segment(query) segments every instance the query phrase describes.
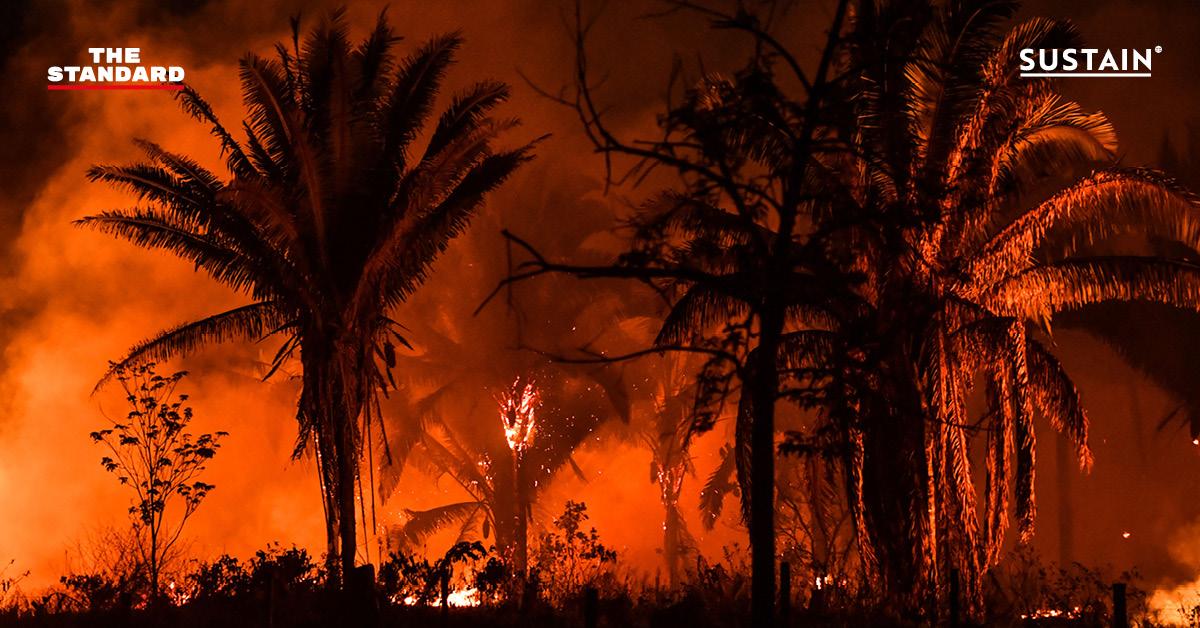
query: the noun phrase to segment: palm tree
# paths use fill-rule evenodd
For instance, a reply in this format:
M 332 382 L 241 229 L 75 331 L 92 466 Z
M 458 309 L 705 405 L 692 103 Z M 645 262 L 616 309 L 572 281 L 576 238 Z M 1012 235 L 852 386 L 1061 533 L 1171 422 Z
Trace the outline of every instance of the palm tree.
M 651 482 L 657 484 L 664 512 L 662 549 L 670 586 L 677 586 L 681 580 L 684 554 L 695 546 L 678 505 L 686 476 L 695 473 L 690 450 L 697 433 L 693 428 L 693 418 L 689 401 L 693 391 L 676 366 L 668 371 L 655 396 L 654 412 L 648 424 L 642 428 L 641 437 L 651 455 Z
M 456 33 L 433 39 L 397 63 L 395 33 L 382 14 L 370 36 L 358 47 L 349 43 L 344 15 L 338 10 L 322 21 L 302 41 L 294 22 L 292 47 L 277 45 L 277 60 L 248 54 L 239 64 L 247 113 L 244 141 L 238 141 L 217 119 L 210 105 L 188 86 L 178 92 L 184 110 L 209 125 L 220 142 L 229 173 L 227 181 L 188 158 L 139 140 L 150 161 L 128 166 L 93 166 L 88 176 L 132 191 L 147 207 L 99 213 L 76 223 L 121 237 L 143 247 L 169 251 L 253 300 L 248 305 L 172 328 L 134 346 L 105 379 L 127 364 L 164 360 L 216 341 L 282 336 L 276 367 L 297 353 L 302 369 L 297 454 L 311 446 L 316 452 L 325 506 L 331 566 L 338 554 L 343 577 L 354 567 L 356 550 L 355 495 L 364 426 L 379 419 L 376 396 L 394 359 L 395 343 L 407 344 L 389 315 L 421 285 L 432 262 L 466 226 L 487 195 L 530 157 L 531 146 L 497 151 L 495 141 L 518 122 L 493 118 L 490 112 L 508 98 L 508 87 L 492 80 L 478 83 L 457 94 L 432 125 L 435 99 L 461 40 Z
M 936 5 L 906 14 L 904 8 L 863 3 L 846 61 L 855 111 L 840 133 L 854 137 L 857 155 L 827 155 L 819 172 L 827 189 L 844 191 L 816 227 L 830 245 L 854 251 L 844 272 L 861 278 L 855 291 L 870 306 L 839 320 L 836 342 L 807 352 L 808 359 L 856 362 L 857 373 L 841 367 L 823 402 L 828 413 L 839 418 L 848 447 L 846 471 L 863 554 L 892 593 L 916 607 L 945 583 L 951 567 L 960 571 L 968 591 L 978 594 L 980 575 L 998 556 L 1014 500 L 1022 540 L 1030 537 L 1034 521 L 1034 416 L 1039 413 L 1072 439 L 1081 468 L 1090 465 L 1086 415 L 1075 388 L 1049 347 L 1051 319 L 1059 312 L 1113 300 L 1153 302 L 1192 309 L 1200 308 L 1200 268 L 1184 261 L 1131 255 L 1087 256 L 1079 244 L 1140 231 L 1200 247 L 1193 200 L 1156 174 L 1116 166 L 1116 137 L 1106 117 L 1060 99 L 1051 80 L 1019 77 L 1017 57 L 1021 49 L 1077 47 L 1079 34 L 1068 21 L 1035 19 L 1006 30 L 1017 3 L 974 0 Z M 981 513 L 970 453 L 974 438 L 986 439 L 986 474 Z M 968 401 L 976 382 L 984 382 L 985 412 L 970 413 Z
M 529 378 L 518 378 L 497 396 L 498 407 L 479 408 L 480 415 L 428 426 L 408 460 L 431 477 L 449 477 L 466 492 L 468 499 L 420 511 L 407 509 L 404 521 L 388 530 L 388 538 L 403 550 L 416 547 L 432 534 L 451 525 L 458 525 L 459 541 L 494 539 L 517 573 L 525 573 L 528 566 L 528 527 L 539 497 L 561 470 L 569 466 L 582 478 L 582 472 L 573 459 L 573 455 L 613 413 L 602 411 L 607 402 L 591 383 L 582 380 L 562 381 L 542 387 Z

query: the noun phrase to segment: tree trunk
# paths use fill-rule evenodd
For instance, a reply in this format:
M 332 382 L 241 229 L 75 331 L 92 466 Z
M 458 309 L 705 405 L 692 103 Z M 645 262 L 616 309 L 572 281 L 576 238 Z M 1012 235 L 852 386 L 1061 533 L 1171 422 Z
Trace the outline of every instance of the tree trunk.
M 357 447 L 353 431 L 355 426 L 353 418 L 347 417 L 347 421 L 338 428 L 338 478 L 337 493 L 338 518 L 340 537 L 340 559 L 344 590 L 354 569 L 357 549 L 356 534 L 357 523 L 355 494 L 357 475 Z
M 528 516 L 530 505 L 530 497 L 525 476 L 526 472 L 521 462 L 520 457 L 516 456 L 516 466 L 514 476 L 515 491 L 514 518 L 514 566 L 519 573 L 525 573 L 528 568 Z
M 318 473 L 324 509 L 327 539 L 326 570 L 329 578 L 328 585 L 335 587 L 340 586 L 341 580 L 340 560 L 339 509 L 334 488 L 337 484 L 337 470 L 332 466 L 337 458 L 336 452 L 330 439 L 314 434 L 318 456 Z
M 346 590 L 354 568 L 357 549 L 357 531 L 356 496 L 359 452 L 357 422 L 362 407 L 354 381 L 345 381 L 348 376 L 344 368 L 338 368 L 338 362 L 355 363 L 346 357 L 348 352 L 358 355 L 352 343 L 340 343 L 332 330 L 311 330 L 301 342 L 304 389 L 301 398 L 301 406 L 315 430 L 316 446 L 326 509 L 326 528 L 329 553 L 327 557 L 330 585 Z
M 505 553 L 505 558 L 509 561 L 515 572 L 521 572 L 526 568 L 527 556 L 525 543 L 520 541 L 526 532 L 521 525 L 518 469 L 519 464 L 515 452 L 506 448 L 495 454 L 497 460 L 491 470 L 495 503 L 491 505 L 493 518 L 496 547 Z
M 862 411 L 866 419 L 863 429 L 863 495 L 865 522 L 876 555 L 878 575 L 886 605 L 914 618 L 931 610 L 923 607 L 936 589 L 934 556 L 926 553 L 937 549 L 926 545 L 926 540 L 937 543 L 936 529 L 929 529 L 931 506 L 928 479 L 928 452 L 926 446 L 926 419 L 921 412 L 922 404 L 919 386 L 907 347 L 902 340 L 896 339 L 896 344 L 888 349 L 886 365 L 897 365 L 863 401 Z
M 155 526 L 154 516 L 152 515 L 150 526 L 150 534 L 151 548 L 149 569 L 150 573 L 151 587 L 149 599 L 150 606 L 157 608 L 157 600 L 159 593 L 159 578 L 160 564 L 158 544 L 158 538 L 161 528 L 161 523 Z M 161 522 L 161 513 L 159 516 Z
M 826 527 L 826 505 L 823 497 L 825 481 L 824 474 L 824 461 L 819 453 L 811 453 L 805 460 L 807 474 L 809 482 L 809 506 L 811 538 L 812 547 L 811 554 L 815 578 L 821 578 L 828 574 L 831 551 L 831 542 L 830 535 Z
M 665 503 L 664 538 L 663 544 L 664 552 L 664 558 L 667 568 L 670 588 L 679 585 L 680 559 L 680 524 L 677 503 L 675 499 L 671 499 Z
M 768 305 L 762 309 L 760 335 L 750 390 L 752 402 L 751 433 L 751 470 L 750 539 L 752 554 L 751 611 L 753 627 L 765 627 L 773 625 L 775 604 L 775 531 L 774 527 L 775 505 L 775 407 L 778 394 L 777 357 L 784 319 L 783 309 Z

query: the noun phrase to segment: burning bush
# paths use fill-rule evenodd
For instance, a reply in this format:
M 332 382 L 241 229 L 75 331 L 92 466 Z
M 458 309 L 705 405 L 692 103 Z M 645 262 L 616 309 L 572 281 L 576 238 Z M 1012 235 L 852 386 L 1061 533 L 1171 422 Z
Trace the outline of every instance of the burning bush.
M 429 606 L 436 602 L 444 607 L 453 606 L 475 606 L 481 602 L 476 588 L 467 586 L 466 565 L 476 563 L 489 554 L 479 542 L 459 542 L 450 548 L 443 557 L 431 563 L 428 559 L 404 554 L 391 553 L 389 560 L 381 565 L 378 580 L 380 594 L 390 603 L 412 606 Z M 464 566 L 456 578 L 456 568 L 459 564 Z
M 536 560 L 537 577 L 545 598 L 555 605 L 580 596 L 585 589 L 615 584 L 613 571 L 617 557 L 616 552 L 601 543 L 596 528 L 584 533 L 582 526 L 588 519 L 586 504 L 567 500 L 562 515 L 554 519 L 553 530 L 541 537 Z

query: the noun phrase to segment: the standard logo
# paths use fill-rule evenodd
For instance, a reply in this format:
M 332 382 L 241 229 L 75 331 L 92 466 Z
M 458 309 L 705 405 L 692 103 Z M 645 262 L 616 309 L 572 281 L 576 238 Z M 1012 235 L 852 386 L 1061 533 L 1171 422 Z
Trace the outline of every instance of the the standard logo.
M 142 65 L 140 48 L 97 48 L 87 48 L 94 65 L 50 67 L 47 72 L 48 90 L 106 89 L 110 90 L 133 89 L 180 89 L 185 76 L 184 68 L 177 66 L 152 66 Z

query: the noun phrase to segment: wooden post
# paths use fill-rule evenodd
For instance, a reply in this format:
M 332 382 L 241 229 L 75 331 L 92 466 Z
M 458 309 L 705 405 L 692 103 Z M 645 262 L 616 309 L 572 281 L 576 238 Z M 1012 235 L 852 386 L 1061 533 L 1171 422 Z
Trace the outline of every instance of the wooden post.
M 584 609 L 584 622 L 585 628 L 596 628 L 598 624 L 598 590 L 594 587 L 590 587 L 585 590 Z
M 450 581 L 452 573 L 452 565 L 446 565 L 440 575 L 440 592 L 441 614 L 443 626 L 448 624 L 449 609 L 448 598 L 450 591 Z
M 274 569 L 271 569 L 271 576 L 268 580 L 267 593 L 267 628 L 276 628 L 276 623 L 275 618 L 278 601 L 277 598 L 278 596 L 276 584 L 276 579 L 274 576 Z
M 822 579 L 825 577 L 822 574 L 818 573 L 815 580 L 812 584 L 811 595 L 808 606 L 808 614 L 820 617 L 823 614 L 825 605 L 825 592 L 824 588 L 825 584 Z
M 791 582 L 790 563 L 785 561 L 780 564 L 780 595 L 779 606 L 780 620 L 779 625 L 784 628 L 790 627 L 791 587 Z
M 348 600 L 351 606 L 350 612 L 354 622 L 359 626 L 370 627 L 377 626 L 379 622 L 379 610 L 375 587 L 375 575 L 374 566 L 370 564 L 357 566 L 350 572 L 348 582 Z
M 1126 583 L 1117 582 L 1112 585 L 1113 601 L 1113 605 L 1112 624 L 1113 628 L 1128 628 L 1126 601 Z
M 949 615 L 949 624 L 950 628 L 959 628 L 960 624 L 960 590 L 959 573 L 957 569 L 952 569 L 950 574 L 949 589 L 949 601 L 948 605 Z

